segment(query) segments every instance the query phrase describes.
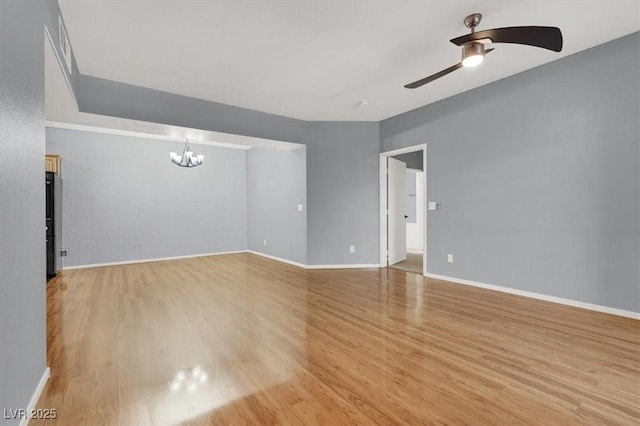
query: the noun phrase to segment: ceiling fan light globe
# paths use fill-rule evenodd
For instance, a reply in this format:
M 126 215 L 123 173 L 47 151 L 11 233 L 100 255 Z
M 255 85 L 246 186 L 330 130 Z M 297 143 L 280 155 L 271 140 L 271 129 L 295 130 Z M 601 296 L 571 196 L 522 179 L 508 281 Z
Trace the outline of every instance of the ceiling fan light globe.
M 485 51 L 483 43 L 477 43 L 476 42 L 463 45 L 462 56 L 462 65 L 465 67 L 474 67 L 478 65 L 483 62 Z
M 474 55 L 466 57 L 462 60 L 462 64 L 463 66 L 468 68 L 475 67 L 479 65 L 483 62 L 484 58 L 484 55 Z

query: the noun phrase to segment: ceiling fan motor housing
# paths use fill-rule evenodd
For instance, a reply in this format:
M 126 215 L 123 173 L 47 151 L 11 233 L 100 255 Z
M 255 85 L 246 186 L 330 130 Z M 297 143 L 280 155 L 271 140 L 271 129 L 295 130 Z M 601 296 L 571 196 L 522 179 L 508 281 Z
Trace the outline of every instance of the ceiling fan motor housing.
M 468 66 L 466 64 L 469 59 L 476 56 L 484 57 L 485 51 L 484 44 L 479 42 L 472 42 L 466 44 L 462 46 L 462 62 L 464 66 Z

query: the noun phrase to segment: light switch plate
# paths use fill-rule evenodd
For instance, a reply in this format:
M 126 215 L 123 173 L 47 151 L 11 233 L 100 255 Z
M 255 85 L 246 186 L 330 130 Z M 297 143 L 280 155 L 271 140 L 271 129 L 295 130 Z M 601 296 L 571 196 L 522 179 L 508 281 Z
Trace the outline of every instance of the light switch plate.
M 428 210 L 436 210 L 437 204 L 436 202 L 428 202 Z

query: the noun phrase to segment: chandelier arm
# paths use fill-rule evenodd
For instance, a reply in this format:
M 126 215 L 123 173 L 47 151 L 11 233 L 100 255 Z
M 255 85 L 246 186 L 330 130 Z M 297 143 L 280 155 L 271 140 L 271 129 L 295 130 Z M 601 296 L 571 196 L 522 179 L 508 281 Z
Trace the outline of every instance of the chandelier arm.
M 181 167 L 191 168 L 199 166 L 203 164 L 204 156 L 200 155 L 196 155 L 194 156 L 192 151 L 190 151 L 190 147 L 189 143 L 188 138 L 185 140 L 185 144 L 183 148 L 182 155 L 180 156 L 180 160 L 178 163 L 176 160 L 177 155 L 170 160 L 175 164 Z M 191 155 L 187 155 L 188 151 Z M 202 159 L 198 158 L 202 156 Z

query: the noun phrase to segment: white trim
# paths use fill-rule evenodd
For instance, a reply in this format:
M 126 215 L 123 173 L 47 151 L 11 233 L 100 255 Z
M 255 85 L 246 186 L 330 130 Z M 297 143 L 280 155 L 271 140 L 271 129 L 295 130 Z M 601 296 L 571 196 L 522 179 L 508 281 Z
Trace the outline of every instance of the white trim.
M 379 204 L 379 257 L 380 263 L 379 267 L 388 267 L 387 252 L 387 195 L 388 191 L 387 186 L 387 157 L 418 151 L 423 151 L 423 173 L 424 195 L 424 227 L 423 276 L 427 276 L 427 221 L 426 217 L 428 209 L 425 207 L 428 199 L 427 180 L 427 143 L 385 152 L 379 154 L 379 191 L 380 195 Z
M 274 256 L 259 252 L 252 250 L 247 250 L 244 252 L 264 257 L 273 260 L 289 264 L 300 268 L 307 269 L 307 265 L 297 262 Z
M 26 411 L 28 413 L 35 408 L 39 399 L 50 376 L 50 368 L 46 367 L 36 388 L 27 407 Z M 28 425 L 30 418 L 28 417 L 21 420 L 19 424 L 20 426 L 24 426 Z
M 380 268 L 380 264 L 326 264 L 324 265 L 306 265 L 306 269 L 312 270 L 321 269 L 353 269 L 376 268 Z
M 179 138 L 171 136 L 134 131 L 125 130 L 87 125 L 67 123 L 46 120 L 45 127 L 97 133 L 132 137 L 150 139 L 171 141 L 184 143 L 185 138 Z M 245 150 L 251 149 L 251 145 L 244 145 L 204 140 L 189 139 L 189 144 L 193 145 L 195 144 L 213 146 L 236 149 Z
M 273 260 L 289 264 L 304 269 L 347 269 L 370 268 L 379 268 L 380 264 L 345 264 L 323 265 L 309 265 L 274 256 L 252 250 L 238 250 L 240 251 L 217 252 L 192 255 L 170 257 L 162 258 L 146 259 L 105 263 L 70 266 L 64 267 L 63 270 L 71 270 L 92 268 L 123 265 L 145 263 L 193 258 L 231 254 L 248 253 L 264 257 Z
M 252 254 L 264 257 L 273 260 L 278 261 L 292 265 L 301 268 L 309 270 L 322 269 L 348 269 L 371 268 L 378 268 L 381 266 L 378 264 L 344 264 L 310 265 L 297 262 L 274 256 L 252 250 L 246 250 L 246 252 Z
M 463 279 L 430 273 L 426 273 L 426 277 L 441 280 L 497 291 L 540 300 L 591 310 L 634 319 L 640 319 L 640 312 L 629 311 L 600 305 L 594 304 L 553 296 L 500 286 Z
M 389 156 L 393 156 L 414 152 L 421 150 L 426 150 L 426 144 L 417 144 L 419 145 L 415 145 L 407 147 L 394 150 L 388 151 L 381 153 L 382 155 Z M 423 169 L 426 169 L 426 164 L 423 163 Z
M 125 261 L 83 265 L 69 266 L 64 267 L 63 270 L 70 270 L 91 268 L 100 267 L 124 265 L 132 264 L 145 263 L 174 260 L 221 255 L 242 253 L 247 252 L 244 250 L 237 251 L 217 252 L 191 255 L 146 259 Z
M 379 263 L 381 267 L 387 267 L 388 265 L 387 249 L 388 245 L 387 224 L 387 178 L 387 157 L 380 153 L 379 158 L 379 190 L 380 194 L 379 205 Z

